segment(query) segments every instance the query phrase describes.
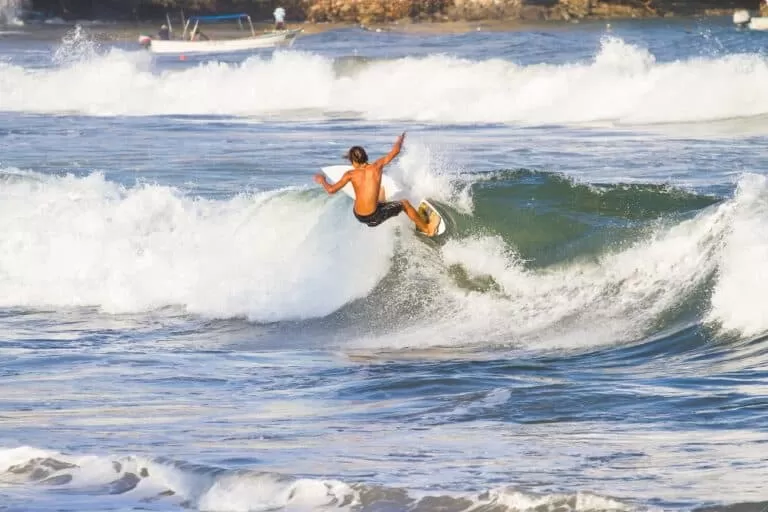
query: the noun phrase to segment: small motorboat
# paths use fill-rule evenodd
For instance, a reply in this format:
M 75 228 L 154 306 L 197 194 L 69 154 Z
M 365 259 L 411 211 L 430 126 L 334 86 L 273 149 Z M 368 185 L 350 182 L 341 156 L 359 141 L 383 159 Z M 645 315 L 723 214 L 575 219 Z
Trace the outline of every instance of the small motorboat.
M 740 28 L 748 28 L 752 30 L 768 30 L 768 17 L 762 16 L 753 17 L 747 9 L 739 9 L 733 12 L 733 22 Z
M 296 37 L 303 29 L 281 30 L 270 31 L 258 34 L 254 29 L 250 16 L 246 14 L 226 14 L 228 15 L 194 16 L 187 19 L 180 39 L 162 39 L 144 35 L 139 36 L 139 44 L 155 54 L 216 54 L 251 51 L 260 49 L 287 46 L 292 45 Z M 236 21 L 242 30 L 246 21 L 250 29 L 250 35 L 240 38 L 212 40 L 199 29 L 202 22 Z

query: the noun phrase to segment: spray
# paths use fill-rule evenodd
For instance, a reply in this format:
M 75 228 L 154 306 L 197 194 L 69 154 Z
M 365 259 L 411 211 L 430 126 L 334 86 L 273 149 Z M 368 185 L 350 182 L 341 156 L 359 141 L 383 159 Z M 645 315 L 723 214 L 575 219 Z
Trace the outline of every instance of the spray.
M 23 24 L 19 17 L 21 13 L 22 4 L 21 0 L 0 0 L 0 25 L 19 25 Z

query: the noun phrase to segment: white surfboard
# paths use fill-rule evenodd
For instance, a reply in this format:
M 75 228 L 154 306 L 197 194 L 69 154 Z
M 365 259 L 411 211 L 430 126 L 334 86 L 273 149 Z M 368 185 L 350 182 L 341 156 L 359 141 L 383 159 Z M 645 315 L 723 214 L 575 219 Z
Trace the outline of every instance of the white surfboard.
M 394 200 L 401 191 L 402 193 L 402 187 L 393 179 L 389 175 L 383 174 L 381 186 L 384 190 L 384 200 L 389 201 Z M 335 183 L 342 177 L 345 172 L 352 169 L 351 165 L 336 165 L 332 166 L 324 167 L 321 170 L 329 180 L 331 184 Z M 350 182 L 342 188 L 342 192 L 354 199 L 355 197 L 354 190 Z
M 433 211 L 440 219 L 437 230 L 434 236 L 441 235 L 446 231 L 446 223 L 443 216 L 434 205 L 433 205 L 426 199 L 422 199 L 417 209 L 422 216 L 428 221 Z M 396 199 L 403 191 L 404 187 L 385 173 L 382 177 L 382 182 L 381 186 L 384 190 L 384 200 L 389 201 Z M 343 174 L 353 168 L 349 165 L 335 165 L 321 168 L 321 170 L 326 176 L 331 184 L 339 180 Z M 347 184 L 340 190 L 353 199 L 355 196 L 354 190 L 351 184 Z
M 446 230 L 446 223 L 441 213 L 426 199 L 422 199 L 417 209 L 422 216 L 429 221 L 431 214 L 437 215 L 439 219 L 439 223 L 435 232 L 434 236 L 442 235 Z

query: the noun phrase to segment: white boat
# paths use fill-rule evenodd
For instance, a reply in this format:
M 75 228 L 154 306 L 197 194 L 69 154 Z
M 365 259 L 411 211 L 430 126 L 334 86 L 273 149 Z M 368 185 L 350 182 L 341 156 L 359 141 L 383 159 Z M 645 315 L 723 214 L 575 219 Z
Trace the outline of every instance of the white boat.
M 139 35 L 139 43 L 153 53 L 160 54 L 215 54 L 239 52 L 292 45 L 296 37 L 303 29 L 271 31 L 259 34 L 255 32 L 250 16 L 246 14 L 232 14 L 232 15 L 198 16 L 188 18 L 184 24 L 184 28 L 180 39 L 159 39 L 144 35 Z M 200 30 L 200 22 L 219 21 L 225 21 L 232 20 L 237 21 L 239 26 L 243 29 L 243 21 L 247 21 L 250 28 L 250 36 L 231 39 L 211 39 Z
M 733 15 L 733 23 L 742 28 L 746 27 L 752 30 L 768 30 L 768 17 L 762 16 L 753 17 L 747 9 L 737 9 Z
M 221 40 L 208 40 L 196 41 L 151 39 L 147 46 L 150 51 L 157 54 L 184 54 L 207 53 L 230 53 L 282 46 L 289 46 L 301 30 L 299 29 L 268 33 L 244 38 Z
M 752 30 L 768 30 L 768 17 L 754 17 L 750 19 L 750 20 L 747 26 Z

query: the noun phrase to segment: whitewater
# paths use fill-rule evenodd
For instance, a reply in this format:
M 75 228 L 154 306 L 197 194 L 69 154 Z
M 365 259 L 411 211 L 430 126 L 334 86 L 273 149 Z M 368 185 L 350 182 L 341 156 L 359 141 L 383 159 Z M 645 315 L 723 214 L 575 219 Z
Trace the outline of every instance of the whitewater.
M 726 18 L 553 25 L 513 31 L 434 35 L 342 29 L 302 35 L 292 48 L 217 60 L 156 58 L 130 42 L 109 42 L 94 25 L 59 32 L 28 25 L 0 37 L 0 511 L 192 510 L 229 512 L 278 510 L 423 511 L 764 510 L 768 505 L 765 456 L 768 308 L 762 298 L 768 283 L 768 97 L 762 35 L 736 30 Z M 327 194 L 311 180 L 322 166 L 339 164 L 350 145 L 364 145 L 373 157 L 384 155 L 402 130 L 407 132 L 404 150 L 386 171 L 405 186 L 412 201 L 428 196 L 447 214 L 448 234 L 433 241 L 418 235 L 403 215 L 371 230 L 354 219 L 347 196 Z
M 52 58 L 59 66 L 36 70 L 6 62 L 0 67 L 0 109 L 7 111 L 104 115 L 218 115 L 259 118 L 278 114 L 330 118 L 350 115 L 372 121 L 409 121 L 439 123 L 512 123 L 523 124 L 613 122 L 627 125 L 705 121 L 758 116 L 768 114 L 768 91 L 761 85 L 768 77 L 768 62 L 763 54 L 741 53 L 659 62 L 647 49 L 629 44 L 616 36 L 604 35 L 593 58 L 562 64 L 539 63 L 524 65 L 497 56 L 476 60 L 446 54 L 377 58 L 346 65 L 344 60 L 298 49 L 251 57 L 237 63 L 209 61 L 184 69 L 163 70 L 152 66 L 151 54 L 117 49 L 98 51 L 96 44 L 73 37 Z

